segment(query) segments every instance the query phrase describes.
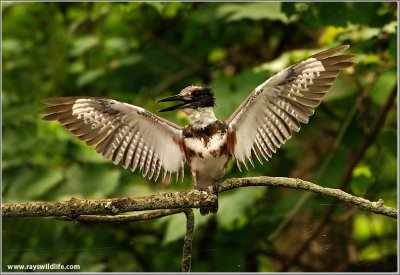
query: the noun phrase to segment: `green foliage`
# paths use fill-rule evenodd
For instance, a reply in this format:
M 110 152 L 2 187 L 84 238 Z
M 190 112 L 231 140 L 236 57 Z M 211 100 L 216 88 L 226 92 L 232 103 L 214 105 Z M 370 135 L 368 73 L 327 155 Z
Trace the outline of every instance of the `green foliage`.
M 221 17 L 226 17 L 228 22 L 234 21 L 238 21 L 246 19 L 255 20 L 261 20 L 265 19 L 270 20 L 278 20 L 284 23 L 289 22 L 286 16 L 281 10 L 281 2 L 270 2 L 268 3 L 259 3 L 237 4 L 231 4 L 221 5 L 217 10 L 217 15 Z
M 356 53 L 356 66 L 342 73 L 310 121 L 281 148 L 270 161 L 242 173 L 238 171 L 233 160 L 229 163 L 226 178 L 264 175 L 297 177 L 334 188 L 340 184 L 356 148 L 360 146 L 397 83 L 397 2 L 361 2 L 326 3 L 320 2 L 213 3 L 163 2 L 128 2 L 124 3 L 90 2 L 74 3 L 2 2 L 2 197 L 4 202 L 82 198 L 99 198 L 148 195 L 156 192 L 189 190 L 193 187 L 188 170 L 183 183 L 154 183 L 142 178 L 141 174 L 117 167 L 70 134 L 60 124 L 40 120 L 41 100 L 50 97 L 80 95 L 106 97 L 134 104 L 155 112 L 159 109 L 156 99 L 176 93 L 190 84 L 201 84 L 213 87 L 217 100 L 216 115 L 225 120 L 258 84 L 287 66 L 318 51 L 343 44 L 351 44 L 349 52 Z M 92 272 L 179 271 L 186 223 L 183 213 L 157 220 L 118 225 L 108 224 L 85 225 L 41 218 L 17 219 L 3 218 L 3 271 L 9 271 L 6 264 L 41 264 L 46 263 L 81 264 L 81 271 Z M 203 217 L 195 210 L 196 223 L 193 247 L 193 271 L 276 271 L 314 230 L 331 202 L 327 197 L 314 196 L 304 204 L 289 225 L 273 243 L 268 239 L 300 198 L 303 193 L 282 189 L 259 187 L 230 191 L 220 195 L 220 209 L 216 217 Z M 396 223 L 391 219 L 340 205 L 323 236 L 306 251 L 300 265 L 292 267 L 292 271 L 344 271 L 356 262 L 356 266 L 378 265 L 397 253 Z M 397 105 L 393 104 L 378 134 L 354 170 L 347 190 L 370 200 L 383 199 L 387 205 L 397 207 Z M 181 112 L 173 112 L 162 116 L 182 125 L 188 121 Z M 342 141 L 334 148 L 334 142 L 350 117 Z M 332 153 L 332 158 L 324 169 L 324 162 Z M 394 271 L 397 264 L 391 263 L 387 268 Z M 353 251 L 348 254 L 336 251 Z
M 360 256 L 361 260 L 375 260 L 380 258 L 383 256 L 392 254 L 397 252 L 397 248 L 395 243 L 388 241 L 383 241 L 379 244 L 367 242 L 371 239 L 375 238 L 380 239 L 393 238 L 393 235 L 396 230 L 396 226 L 395 223 L 387 223 L 385 218 L 379 217 L 369 217 L 365 215 L 357 215 L 354 220 L 354 236 L 355 240 L 361 243 L 363 247 L 360 252 Z
M 395 71 L 386 71 L 381 74 L 377 80 L 372 88 L 371 93 L 371 97 L 374 103 L 378 105 L 383 106 L 385 103 L 390 93 L 395 86 L 397 82 L 397 72 Z

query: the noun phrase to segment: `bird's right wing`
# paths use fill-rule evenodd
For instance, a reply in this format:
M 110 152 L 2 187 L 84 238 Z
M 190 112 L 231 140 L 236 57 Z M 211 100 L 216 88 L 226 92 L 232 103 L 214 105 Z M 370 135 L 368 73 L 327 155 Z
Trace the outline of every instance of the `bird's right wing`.
M 251 156 L 253 152 L 261 163 L 261 156 L 266 159 L 271 158 L 278 148 L 290 138 L 292 130 L 296 132 L 300 130 L 300 123 L 308 123 L 309 118 L 314 112 L 314 108 L 318 106 L 340 72 L 344 69 L 351 66 L 355 63 L 348 61 L 355 56 L 351 54 L 343 55 L 335 55 L 350 47 L 345 45 L 315 54 L 296 63 L 273 76 L 257 87 L 230 117 L 227 121 L 231 135 L 231 151 L 237 161 L 238 167 L 242 162 L 245 166 L 248 158 L 252 164 Z
M 130 168 L 133 172 L 138 166 L 144 177 L 157 180 L 163 167 L 164 177 L 168 174 L 176 173 L 178 178 L 180 173 L 183 179 L 184 164 L 186 160 L 182 145 L 182 128 L 142 108 L 110 99 L 90 97 L 61 97 L 47 99 L 43 102 L 51 106 L 44 109 L 44 119 L 59 121 L 73 134 L 88 145 L 96 145 L 96 151 L 106 158 L 111 158 L 115 164 L 122 164 L 124 168 Z

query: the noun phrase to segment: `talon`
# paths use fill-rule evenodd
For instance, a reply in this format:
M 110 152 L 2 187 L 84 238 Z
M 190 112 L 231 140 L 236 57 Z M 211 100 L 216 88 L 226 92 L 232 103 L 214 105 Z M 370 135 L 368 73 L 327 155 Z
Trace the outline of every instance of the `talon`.
M 217 182 L 213 184 L 213 192 L 214 194 L 218 194 L 219 188 L 219 183 Z

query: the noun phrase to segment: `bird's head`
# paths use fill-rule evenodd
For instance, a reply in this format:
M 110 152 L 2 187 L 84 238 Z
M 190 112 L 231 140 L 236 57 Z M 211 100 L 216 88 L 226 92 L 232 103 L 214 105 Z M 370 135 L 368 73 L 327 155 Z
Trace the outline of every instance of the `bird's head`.
M 215 99 L 212 91 L 210 88 L 199 86 L 189 86 L 185 88 L 178 94 L 158 101 L 159 102 L 177 101 L 182 103 L 170 107 L 164 108 L 158 112 L 163 112 L 170 111 L 178 109 L 194 109 L 210 107 L 215 107 Z

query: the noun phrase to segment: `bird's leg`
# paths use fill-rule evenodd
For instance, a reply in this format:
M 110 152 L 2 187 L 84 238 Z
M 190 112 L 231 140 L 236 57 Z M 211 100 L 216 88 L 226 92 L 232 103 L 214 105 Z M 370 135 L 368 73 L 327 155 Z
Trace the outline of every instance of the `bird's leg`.
M 202 207 L 200 207 L 200 212 L 202 215 L 213 214 L 217 213 L 218 209 L 218 198 L 219 182 L 217 181 L 212 184 L 212 193 L 216 195 L 217 197 L 217 199 L 214 205 L 210 206 Z M 201 187 L 196 184 L 196 189 L 203 191 L 205 191 L 210 192 L 206 190 L 208 189 L 207 188 Z
M 215 203 L 211 208 L 211 213 L 217 213 L 219 205 L 218 202 L 219 185 L 219 181 L 215 181 L 213 184 L 213 192 L 216 196 L 217 198 Z
M 215 193 L 218 197 L 219 186 L 219 182 L 217 181 L 213 183 L 213 189 L 214 195 Z

